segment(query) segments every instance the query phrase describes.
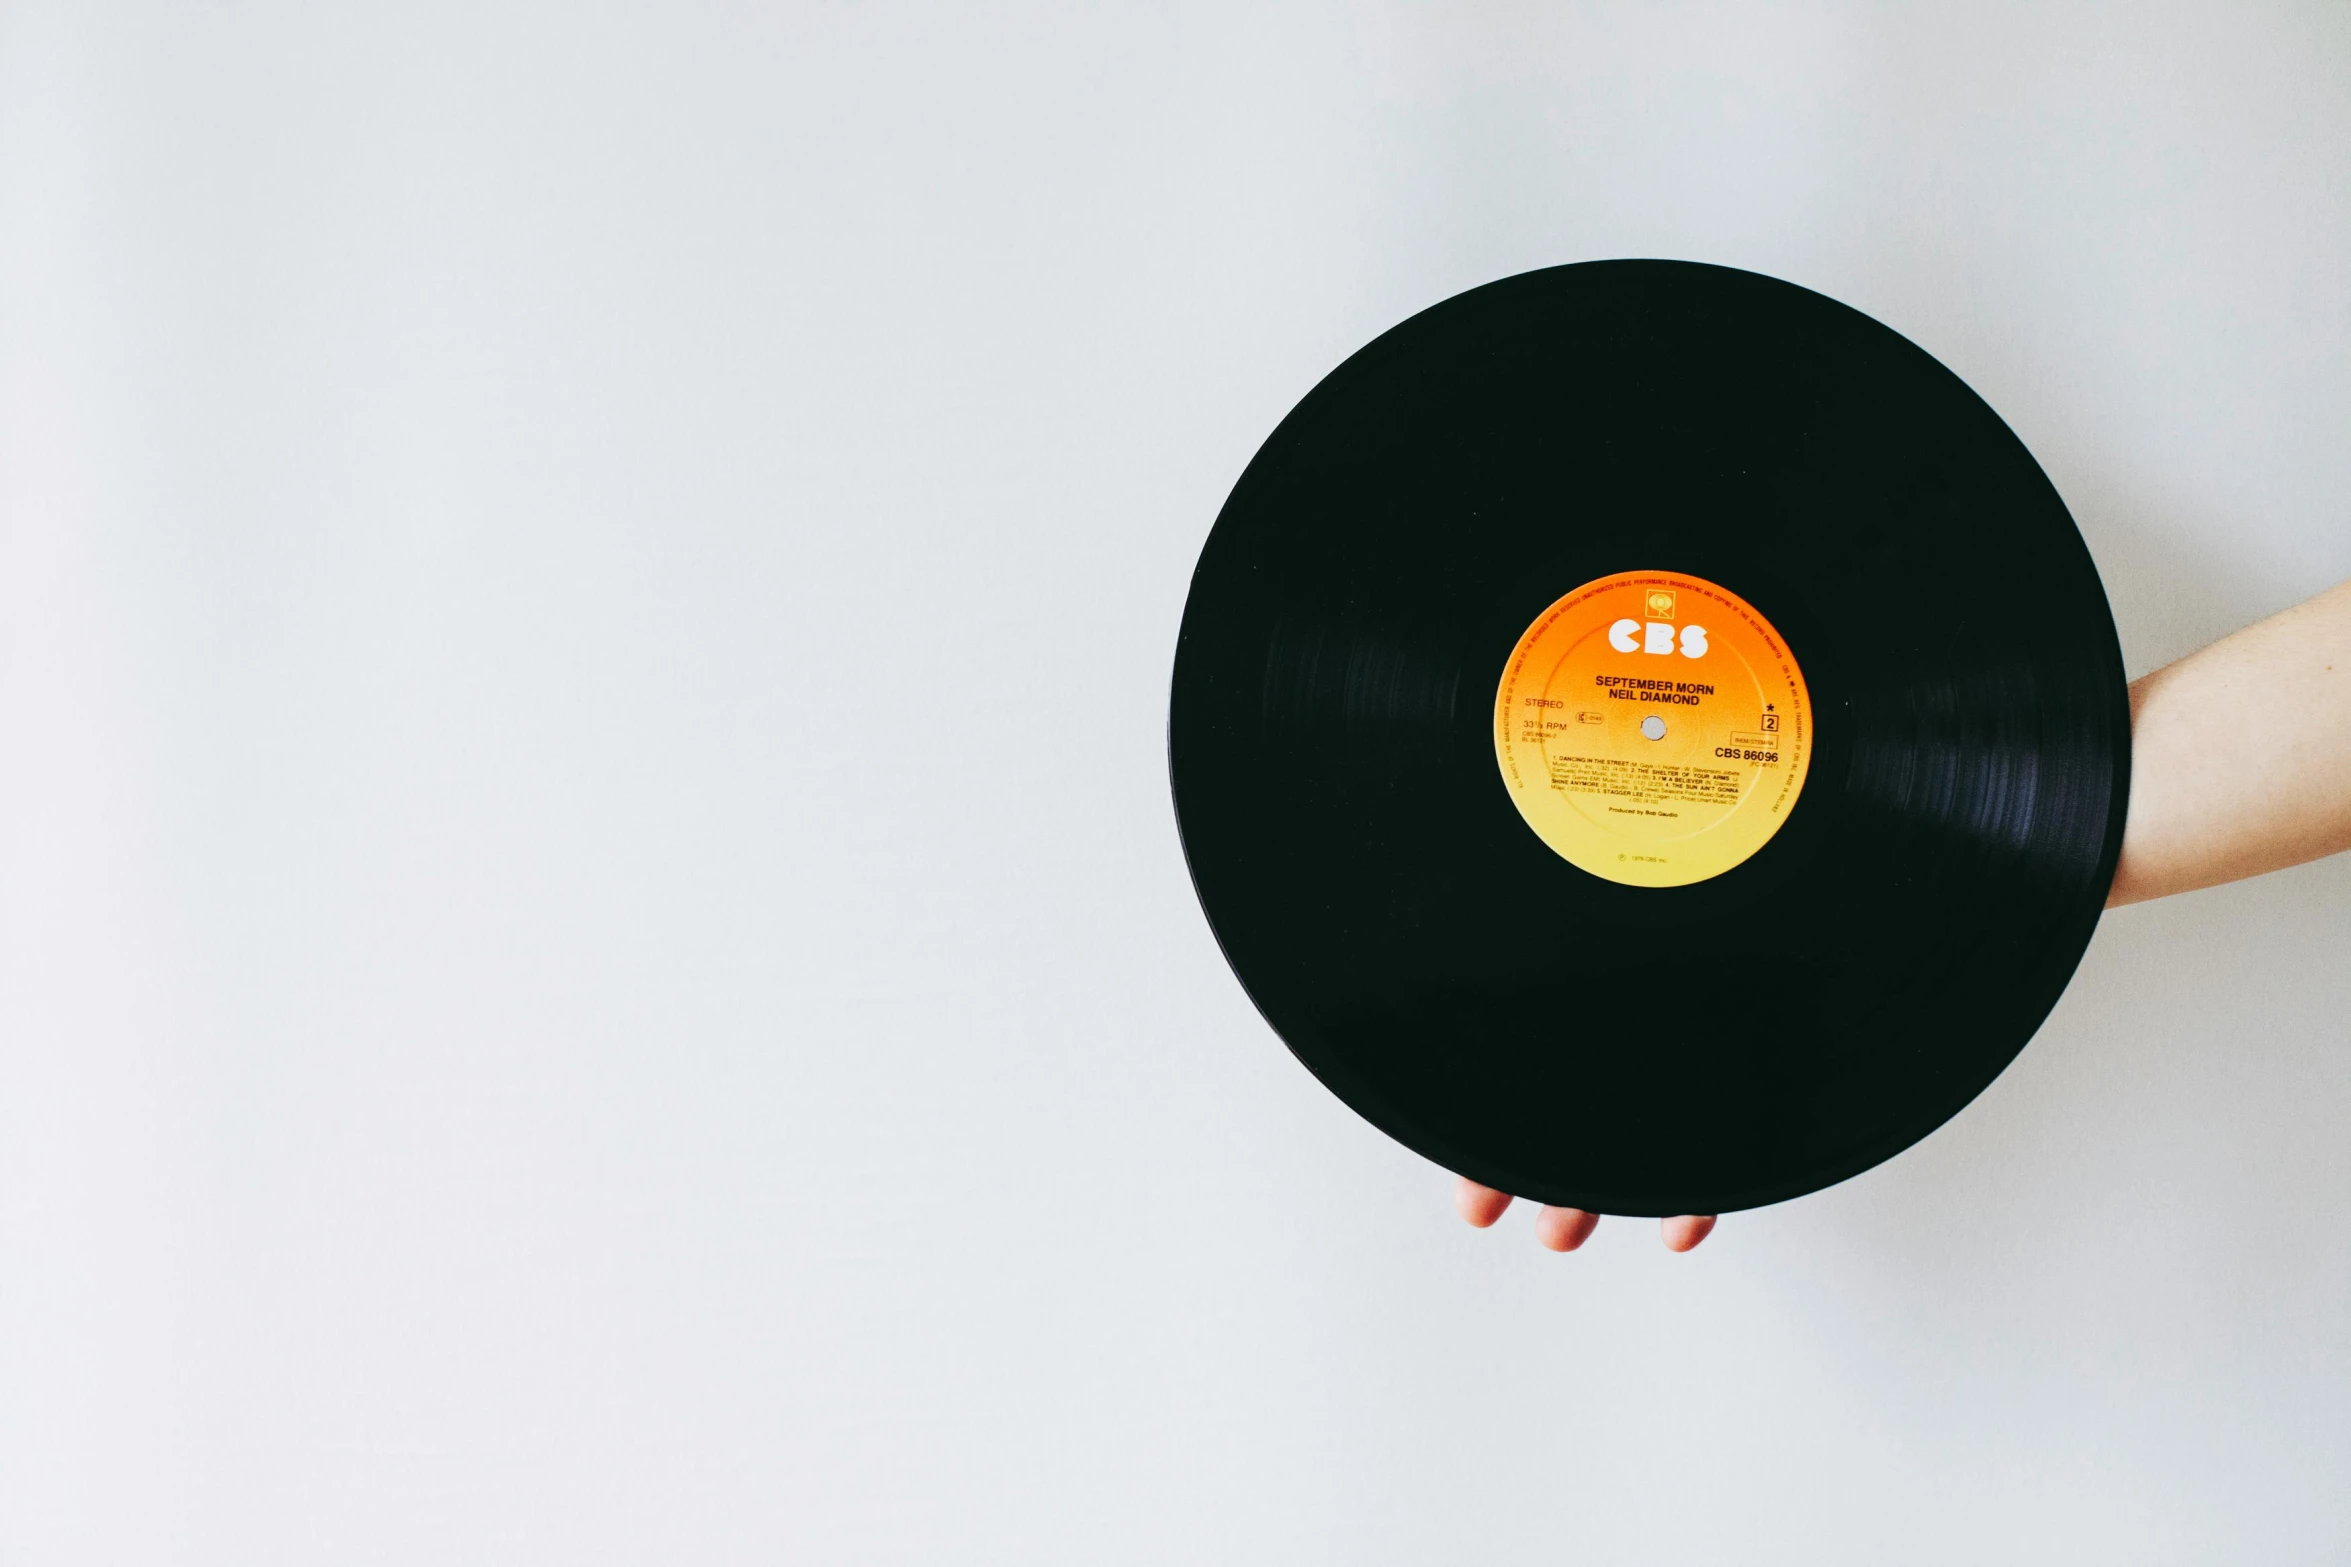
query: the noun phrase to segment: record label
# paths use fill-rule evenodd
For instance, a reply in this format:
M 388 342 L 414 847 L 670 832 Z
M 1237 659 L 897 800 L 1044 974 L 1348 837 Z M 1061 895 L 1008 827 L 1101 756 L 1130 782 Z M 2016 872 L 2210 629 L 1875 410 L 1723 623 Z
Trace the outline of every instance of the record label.
M 1495 702 L 1494 745 L 1503 779 L 1523 820 L 1549 848 L 1586 872 L 1620 884 L 1658 888 L 1684 886 L 1724 874 L 1758 853 L 1787 820 L 1805 783 L 1812 741 L 1809 699 L 1801 672 L 1785 642 L 1760 612 L 1736 594 L 1699 576 L 1646 570 L 1600 578 L 1557 599 L 1525 630 L 1504 667 Z

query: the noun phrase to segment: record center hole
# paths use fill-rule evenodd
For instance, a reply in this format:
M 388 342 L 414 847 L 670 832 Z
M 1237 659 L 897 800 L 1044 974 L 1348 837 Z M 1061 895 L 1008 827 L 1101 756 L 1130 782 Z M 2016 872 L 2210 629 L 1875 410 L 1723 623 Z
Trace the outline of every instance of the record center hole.
M 1640 731 L 1647 739 L 1654 741 L 1662 739 L 1666 732 L 1666 725 L 1662 717 L 1653 714 L 1644 718 L 1640 725 Z

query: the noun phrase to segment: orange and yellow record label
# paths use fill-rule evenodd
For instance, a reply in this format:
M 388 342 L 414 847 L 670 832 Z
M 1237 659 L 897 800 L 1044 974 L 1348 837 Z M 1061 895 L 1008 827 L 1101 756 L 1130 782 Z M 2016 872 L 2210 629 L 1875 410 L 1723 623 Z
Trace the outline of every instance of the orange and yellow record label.
M 1495 704 L 1495 748 L 1502 777 L 1521 816 L 1546 845 L 1584 871 L 1627 885 L 1674 888 L 1719 876 L 1754 856 L 1786 822 L 1804 785 L 1813 738 L 1808 694 L 1795 659 L 1771 623 L 1741 597 L 1705 579 L 1668 572 L 1630 572 L 1589 582 L 1552 603 L 1521 636 L 1503 671 Z

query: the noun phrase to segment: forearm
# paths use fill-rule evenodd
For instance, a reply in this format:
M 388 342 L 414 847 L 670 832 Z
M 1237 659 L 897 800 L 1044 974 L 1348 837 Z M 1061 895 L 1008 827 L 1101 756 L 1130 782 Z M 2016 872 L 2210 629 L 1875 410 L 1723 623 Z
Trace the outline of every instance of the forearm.
M 2131 687 L 2133 758 L 2128 821 L 2110 906 L 2146 900 L 2263 873 L 2351 848 L 2351 581 L 2142 678 Z

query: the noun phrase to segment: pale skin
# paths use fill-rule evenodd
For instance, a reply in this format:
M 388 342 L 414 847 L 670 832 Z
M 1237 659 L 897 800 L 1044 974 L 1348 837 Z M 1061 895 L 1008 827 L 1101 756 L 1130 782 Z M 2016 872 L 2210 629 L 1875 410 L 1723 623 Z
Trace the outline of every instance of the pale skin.
M 2141 678 L 2130 687 L 2133 757 L 2128 817 L 2109 909 L 2226 883 L 2351 850 L 2351 582 L 2347 582 Z M 1600 1216 L 1574 1208 L 1542 1207 L 1533 1224 L 1538 1243 L 1557 1252 L 1572 1252 L 1591 1237 Z M 1457 1185 L 1456 1206 L 1464 1220 L 1480 1229 L 1494 1225 L 1514 1199 L 1463 1177 Z M 1674 1253 L 1692 1250 L 1716 1227 L 1713 1215 L 1664 1218 L 1662 1241 Z

